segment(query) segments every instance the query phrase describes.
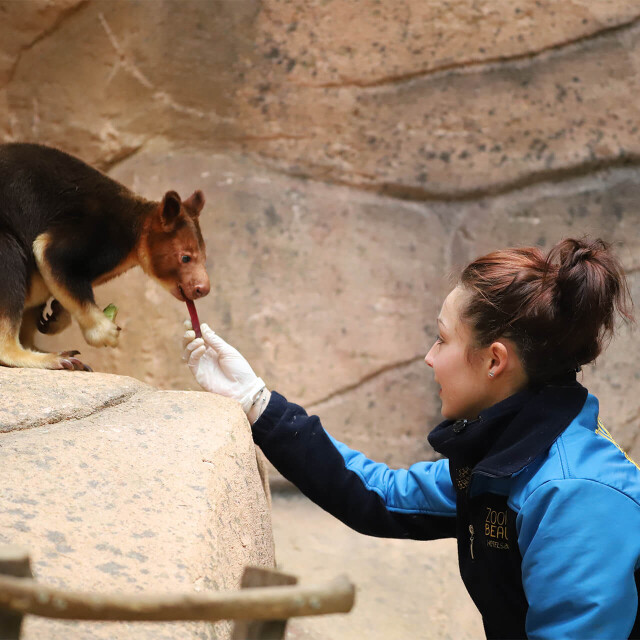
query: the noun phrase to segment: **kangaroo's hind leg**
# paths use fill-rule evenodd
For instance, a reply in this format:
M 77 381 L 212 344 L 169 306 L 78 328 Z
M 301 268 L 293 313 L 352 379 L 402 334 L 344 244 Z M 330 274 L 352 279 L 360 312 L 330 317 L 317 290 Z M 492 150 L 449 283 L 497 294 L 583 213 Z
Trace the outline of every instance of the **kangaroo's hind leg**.
M 37 350 L 34 343 L 34 337 L 37 331 L 38 323 L 44 309 L 44 304 L 33 307 L 24 309 L 19 334 L 19 342 L 26 350 Z
M 73 356 L 77 355 L 71 352 L 53 353 L 42 353 L 24 348 L 20 340 L 24 309 L 29 283 L 29 270 L 28 259 L 22 247 L 11 235 L 0 233 L 0 273 L 4 275 L 0 290 L 0 364 L 12 367 L 24 367 L 50 369 L 86 369 L 84 365 Z M 29 333 L 31 329 L 28 325 L 35 320 L 34 315 L 28 310 L 24 334 Z

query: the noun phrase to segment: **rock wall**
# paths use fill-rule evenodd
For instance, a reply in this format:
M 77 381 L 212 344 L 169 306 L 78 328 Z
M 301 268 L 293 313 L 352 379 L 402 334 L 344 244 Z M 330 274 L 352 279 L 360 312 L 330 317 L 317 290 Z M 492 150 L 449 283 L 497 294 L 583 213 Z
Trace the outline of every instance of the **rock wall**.
M 424 436 L 439 419 L 437 391 L 422 360 L 432 340 L 439 306 L 450 285 L 447 276 L 476 255 L 506 245 L 532 244 L 547 248 L 566 235 L 597 234 L 616 242 L 637 298 L 640 288 L 639 135 L 637 103 L 640 56 L 640 9 L 622 0 L 575 0 L 567 4 L 543 0 L 458 0 L 451 2 L 320 0 L 287 3 L 268 0 L 170 1 L 114 3 L 107 0 L 37 1 L 26 4 L 1 1 L 0 78 L 0 138 L 53 143 L 94 163 L 145 196 L 159 198 L 169 188 L 186 195 L 201 187 L 208 201 L 202 221 L 208 248 L 212 293 L 198 304 L 200 316 L 243 352 L 269 385 L 320 414 L 331 433 L 375 457 L 400 466 L 431 455 Z M 97 290 L 99 301 L 118 303 L 123 330 L 119 349 L 99 352 L 83 346 L 78 331 L 41 343 L 46 348 L 81 348 L 85 359 L 99 370 L 131 375 L 164 389 L 196 388 L 179 357 L 183 307 L 135 271 Z M 638 342 L 625 328 L 584 378 L 585 383 L 602 398 L 602 418 L 624 447 L 639 459 Z
M 112 593 L 175 593 L 238 589 L 245 565 L 274 567 L 274 554 L 268 489 L 261 481 L 248 423 L 237 404 L 215 395 L 189 391 L 161 391 L 131 378 L 95 373 L 0 369 L 3 402 L 0 408 L 0 483 L 2 487 L 0 543 L 22 546 L 29 551 L 35 577 L 44 584 L 76 591 Z M 143 638 L 228 639 L 230 623 L 68 623 L 27 616 L 23 639 L 69 640 Z

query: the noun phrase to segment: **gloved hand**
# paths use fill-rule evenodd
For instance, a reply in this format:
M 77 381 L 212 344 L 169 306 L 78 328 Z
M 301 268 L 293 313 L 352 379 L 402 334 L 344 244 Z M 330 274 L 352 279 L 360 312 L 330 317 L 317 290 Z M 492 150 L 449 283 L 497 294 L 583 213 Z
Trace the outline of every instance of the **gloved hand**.
M 186 331 L 183 338 L 183 356 L 196 380 L 204 390 L 222 395 L 240 402 L 245 413 L 249 412 L 254 402 L 265 387 L 263 380 L 257 376 L 245 358 L 233 347 L 228 344 L 221 338 L 206 324 L 201 325 L 202 338 L 196 338 L 190 322 L 186 320 L 185 325 Z

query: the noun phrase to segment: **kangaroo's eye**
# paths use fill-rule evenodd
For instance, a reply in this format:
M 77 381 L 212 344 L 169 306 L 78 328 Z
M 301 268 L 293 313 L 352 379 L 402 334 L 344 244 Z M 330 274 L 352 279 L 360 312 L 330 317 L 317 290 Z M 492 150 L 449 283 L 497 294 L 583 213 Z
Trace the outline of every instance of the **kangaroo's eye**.
M 191 258 L 191 257 L 187 255 L 183 255 L 181 259 L 182 263 L 186 263 L 190 262 Z

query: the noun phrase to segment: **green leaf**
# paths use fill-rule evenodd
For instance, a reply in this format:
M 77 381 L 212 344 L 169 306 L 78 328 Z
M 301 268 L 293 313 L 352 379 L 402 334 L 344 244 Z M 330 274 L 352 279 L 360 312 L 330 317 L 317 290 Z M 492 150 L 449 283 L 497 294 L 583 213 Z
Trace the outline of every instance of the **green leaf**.
M 108 318 L 113 322 L 115 322 L 116 316 L 118 311 L 118 307 L 115 304 L 111 303 L 103 310 L 104 315 Z

